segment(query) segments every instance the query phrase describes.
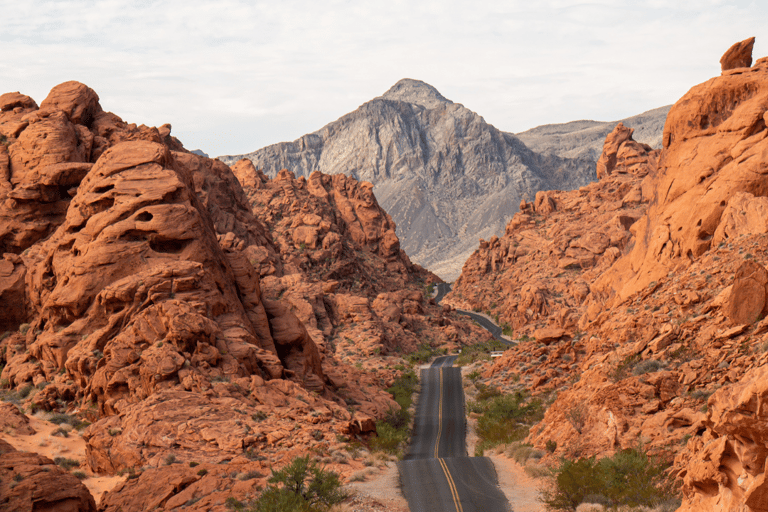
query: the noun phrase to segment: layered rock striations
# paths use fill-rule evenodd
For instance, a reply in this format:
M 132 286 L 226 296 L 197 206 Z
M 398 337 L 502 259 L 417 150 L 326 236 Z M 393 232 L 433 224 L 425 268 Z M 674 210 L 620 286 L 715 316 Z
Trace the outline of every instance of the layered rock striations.
M 558 393 L 541 422 L 531 430 L 528 441 L 543 450 L 548 441 L 557 441 L 555 454 L 573 458 L 611 453 L 619 449 L 643 446 L 674 465 L 672 471 L 682 485 L 685 511 L 766 510 L 765 462 L 768 451 L 765 436 L 764 386 L 768 339 L 767 304 L 768 260 L 765 204 L 765 156 L 768 62 L 761 58 L 751 67 L 725 65 L 722 75 L 693 88 L 671 108 L 664 130 L 664 146 L 659 153 L 632 141 L 631 132 L 620 125 L 607 137 L 597 170 L 601 181 L 573 192 L 542 193 L 508 224 L 506 236 L 485 243 L 468 261 L 454 289 L 445 300 L 453 305 L 489 311 L 525 341 L 485 368 L 484 382 L 508 389 L 525 388 L 536 394 Z M 748 40 L 726 54 L 751 45 Z M 752 63 L 741 54 L 737 62 Z
M 516 212 L 521 198 L 532 199 L 538 190 L 575 188 L 594 180 L 593 161 L 588 158 L 562 158 L 554 154 L 542 155 L 529 150 L 517 137 L 488 125 L 480 116 L 461 105 L 448 100 L 432 87 L 420 81 L 406 79 L 399 82 L 383 95 L 368 102 L 355 111 L 293 142 L 272 145 L 250 154 L 220 158 L 231 165 L 243 157 L 251 160 L 256 168 L 273 177 L 283 168 L 307 179 L 315 171 L 331 174 L 342 174 L 372 183 L 379 202 L 395 221 L 403 248 L 415 262 L 430 269 L 445 279 L 454 280 L 467 256 L 476 248 L 478 238 L 501 234 L 506 221 Z
M 370 184 L 315 173 L 309 182 L 283 173 L 273 181 L 248 169 L 249 181 L 219 161 L 190 153 L 170 133 L 170 125 L 154 128 L 127 123 L 101 109 L 96 92 L 77 81 L 56 86 L 40 105 L 18 92 L 0 96 L 0 248 L 0 294 L 2 298 L 0 356 L 2 387 L 28 408 L 71 413 L 93 423 L 85 430 L 87 469 L 98 474 L 130 473 L 134 476 L 107 494 L 99 506 L 104 510 L 146 510 L 198 502 L 196 510 L 224 510 L 224 498 L 252 496 L 254 484 L 264 484 L 269 469 L 314 446 L 320 455 L 343 448 L 343 435 L 370 433 L 374 420 L 398 405 L 382 390 L 392 381 L 400 356 L 428 339 L 436 346 L 485 339 L 480 329 L 427 300 L 423 289 L 437 277 L 412 264 L 400 249 L 393 222 L 374 199 Z M 199 465 L 206 471 L 177 471 L 176 463 Z M 24 495 L 30 508 L 36 501 L 36 491 Z M 66 510 L 90 510 L 87 500 Z M 2 463 L 17 455 L 0 454 Z M 231 474 L 256 475 L 238 480 Z M 252 206 L 262 197 L 263 207 Z

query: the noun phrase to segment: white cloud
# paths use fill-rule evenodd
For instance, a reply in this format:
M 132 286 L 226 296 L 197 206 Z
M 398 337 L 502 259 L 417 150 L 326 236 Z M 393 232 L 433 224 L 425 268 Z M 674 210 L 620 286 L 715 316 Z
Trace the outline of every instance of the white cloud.
M 228 0 L 216 2 L 190 1 L 145 2 L 76 0 L 49 2 L 0 0 L 0 37 L 5 55 L 0 63 L 0 92 L 22 90 L 40 102 L 55 84 L 76 78 L 97 90 L 103 106 L 130 122 L 159 125 L 168 121 L 188 148 L 200 147 L 213 155 L 246 152 L 282 140 L 291 140 L 316 129 L 385 91 L 402 77 L 419 78 L 437 87 L 445 96 L 479 113 L 502 130 L 519 131 L 541 124 L 584 118 L 616 119 L 676 101 L 689 87 L 719 73 L 719 56 L 734 42 L 759 33 L 768 21 L 768 7 L 756 2 L 692 1 L 590 1 L 547 0 L 542 2 L 493 1 L 480 4 L 455 0 L 444 2 L 296 1 L 278 2 Z M 757 40 L 754 56 L 762 56 L 763 41 Z

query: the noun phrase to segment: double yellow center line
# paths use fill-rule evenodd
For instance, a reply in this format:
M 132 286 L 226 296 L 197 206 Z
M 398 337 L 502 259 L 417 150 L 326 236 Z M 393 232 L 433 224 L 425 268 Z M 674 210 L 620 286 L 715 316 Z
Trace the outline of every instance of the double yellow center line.
M 439 382 L 439 397 L 438 420 L 438 430 L 436 438 L 434 453 L 434 458 L 440 458 L 438 453 L 442 430 L 443 404 L 443 373 L 442 368 L 438 368 L 439 374 L 440 375 Z
M 444 459 L 438 459 L 441 466 L 448 482 L 449 487 L 451 491 L 452 497 L 456 507 L 457 512 L 463 512 L 463 508 L 461 504 L 458 492 L 455 484 L 449 471 L 446 463 Z
M 439 368 L 440 379 L 439 380 L 439 395 L 438 418 L 438 430 L 435 443 L 434 456 L 438 461 L 446 477 L 457 512 L 463 512 L 463 508 L 461 504 L 458 492 L 454 481 L 446 464 L 445 460 L 439 457 L 439 445 L 442 431 L 443 413 L 443 408 L 444 380 L 442 368 Z

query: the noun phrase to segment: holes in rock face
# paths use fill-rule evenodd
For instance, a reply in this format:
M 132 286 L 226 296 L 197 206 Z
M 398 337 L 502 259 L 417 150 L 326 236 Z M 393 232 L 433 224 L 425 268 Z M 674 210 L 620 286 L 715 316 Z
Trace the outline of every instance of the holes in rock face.
M 726 205 L 726 201 L 724 200 L 720 202 L 720 205 L 721 207 L 725 207 Z
M 119 238 L 119 240 L 127 242 L 143 242 L 147 240 L 153 232 L 142 231 L 138 230 L 128 230 L 122 234 Z
M 156 238 L 152 238 L 149 242 L 151 249 L 156 252 L 163 253 L 178 254 L 191 243 L 192 240 L 171 240 Z
M 698 239 L 704 241 L 710 241 L 712 238 L 712 234 L 709 233 L 705 231 L 702 231 L 698 233 Z
M 95 188 L 93 191 L 94 193 L 99 194 L 104 193 L 113 189 L 114 189 L 114 185 L 113 184 L 109 184 L 104 186 Z
M 166 204 L 182 202 L 183 194 L 184 190 L 182 188 L 178 188 L 164 195 L 161 202 Z
M 85 225 L 85 223 L 78 225 L 72 225 L 68 227 L 67 231 L 71 233 L 77 233 L 81 231 Z
M 702 223 L 702 219 L 699 219 L 699 220 L 696 225 L 696 227 L 700 227 Z
M 88 212 L 91 216 L 100 213 L 109 209 L 113 206 L 115 201 L 114 198 L 103 198 L 88 205 Z
M 58 188 L 58 194 L 59 200 L 67 200 L 72 199 L 68 191 L 72 188 L 68 185 L 60 185 L 56 188 Z
M 153 219 L 153 215 L 149 212 L 148 211 L 144 211 L 142 212 L 136 216 L 136 220 L 142 222 L 148 222 L 152 220 Z

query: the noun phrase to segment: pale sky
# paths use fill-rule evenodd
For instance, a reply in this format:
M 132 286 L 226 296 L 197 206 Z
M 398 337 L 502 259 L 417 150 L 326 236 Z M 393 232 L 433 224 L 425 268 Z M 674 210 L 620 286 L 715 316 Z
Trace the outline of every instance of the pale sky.
M 616 120 L 674 102 L 694 85 L 720 74 L 719 57 L 733 43 L 756 35 L 754 59 L 768 54 L 768 40 L 758 29 L 768 27 L 768 2 L 703 0 L 649 1 L 600 0 L 412 1 L 305 1 L 171 0 L 162 2 L 113 0 L 21 1 L 0 0 L 0 93 L 20 91 L 41 102 L 53 86 L 68 80 L 79 80 L 98 92 L 102 107 L 129 122 L 158 126 L 170 122 L 176 135 L 188 149 L 200 148 L 212 156 L 247 153 L 276 142 L 293 140 L 319 128 L 381 94 L 401 78 L 420 79 L 434 86 L 446 97 L 475 111 L 502 131 L 519 132 L 539 125 L 583 119 Z

